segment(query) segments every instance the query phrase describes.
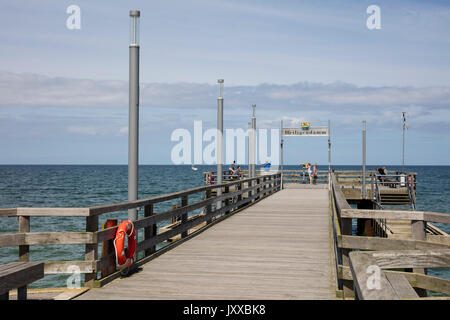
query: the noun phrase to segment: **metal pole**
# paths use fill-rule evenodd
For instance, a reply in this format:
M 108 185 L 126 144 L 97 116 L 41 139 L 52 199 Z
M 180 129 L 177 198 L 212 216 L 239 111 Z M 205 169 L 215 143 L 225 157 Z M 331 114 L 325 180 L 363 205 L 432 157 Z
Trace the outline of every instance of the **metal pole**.
M 223 87 L 224 79 L 218 79 L 219 89 L 219 93 L 217 101 L 218 101 L 217 122 L 217 184 L 222 184 L 223 180 Z M 222 193 L 222 189 L 218 187 L 217 192 L 217 196 L 220 196 Z M 221 201 L 217 201 L 217 209 L 221 209 Z
M 331 137 L 330 124 L 330 120 L 328 120 L 328 172 L 331 173 Z
M 284 160 L 283 147 L 284 143 L 283 134 L 283 120 L 281 120 L 281 136 L 280 134 L 281 140 L 280 144 L 281 154 L 281 185 L 281 189 L 283 189 L 283 172 Z
M 402 112 L 403 120 L 403 127 L 402 132 L 403 130 L 402 145 L 402 173 L 405 172 L 404 169 L 405 150 L 405 131 L 406 119 L 405 112 Z
M 252 107 L 252 121 L 251 119 L 252 125 L 252 151 L 251 149 L 252 155 L 252 161 L 253 159 L 252 168 L 252 177 L 256 177 L 256 158 L 257 160 L 256 151 L 256 119 L 255 114 L 256 104 L 253 104 Z
M 251 176 L 251 165 L 250 165 L 252 161 L 251 160 L 251 152 L 252 148 L 251 143 L 251 122 L 248 122 L 248 148 L 247 152 L 248 156 L 248 178 L 252 177 Z
M 330 120 L 328 120 L 328 178 L 329 190 L 331 190 L 331 137 L 330 124 Z
M 139 126 L 139 23 L 140 11 L 132 10 L 130 12 L 131 21 L 130 28 L 129 63 L 129 124 L 128 159 L 128 200 L 131 201 L 137 200 L 138 194 L 138 148 Z M 132 221 L 137 220 L 137 209 L 128 209 L 128 219 Z
M 366 199 L 366 122 L 364 119 L 363 123 L 362 140 L 363 147 L 362 145 L 362 163 L 363 161 L 362 168 L 362 199 Z

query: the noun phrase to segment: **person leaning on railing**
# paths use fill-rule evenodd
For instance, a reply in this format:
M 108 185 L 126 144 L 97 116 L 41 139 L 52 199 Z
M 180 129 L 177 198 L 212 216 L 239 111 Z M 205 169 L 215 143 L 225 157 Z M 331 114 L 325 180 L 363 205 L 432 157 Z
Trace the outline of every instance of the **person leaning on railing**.
M 378 177 L 378 179 L 381 183 L 381 185 L 389 186 L 390 187 L 395 188 L 396 186 L 395 182 L 393 183 L 392 184 L 393 181 L 389 179 L 388 178 L 386 167 L 381 167 L 383 168 L 377 168 L 376 170 Z M 390 181 L 391 183 L 389 183 Z
M 232 175 L 231 179 L 232 178 L 234 180 L 239 179 L 240 175 L 242 170 L 240 166 L 238 166 L 237 169 L 233 170 Z

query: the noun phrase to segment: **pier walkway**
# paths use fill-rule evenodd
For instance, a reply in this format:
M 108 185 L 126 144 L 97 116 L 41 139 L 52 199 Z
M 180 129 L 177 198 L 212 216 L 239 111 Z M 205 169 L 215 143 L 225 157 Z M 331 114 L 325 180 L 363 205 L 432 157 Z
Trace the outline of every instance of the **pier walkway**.
M 118 279 L 100 288 L 93 288 L 77 298 L 90 300 L 101 299 L 285 299 L 336 299 L 332 261 L 333 250 L 330 235 L 329 193 L 326 188 L 303 189 L 286 188 L 237 213 L 166 253 L 143 265 L 142 270 L 129 277 Z

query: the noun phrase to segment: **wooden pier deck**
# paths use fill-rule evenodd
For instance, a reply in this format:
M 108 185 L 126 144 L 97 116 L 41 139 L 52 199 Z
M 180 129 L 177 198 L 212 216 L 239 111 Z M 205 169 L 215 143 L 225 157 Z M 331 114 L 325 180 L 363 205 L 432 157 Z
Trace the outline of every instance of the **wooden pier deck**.
M 305 189 L 295 189 L 289 188 L 278 192 L 250 207 L 215 225 L 188 241 L 142 266 L 142 270 L 129 277 L 118 279 L 100 288 L 93 288 L 76 299 L 102 299 L 289 299 L 336 299 L 332 261 L 333 250 L 330 236 L 329 191 L 323 188 Z

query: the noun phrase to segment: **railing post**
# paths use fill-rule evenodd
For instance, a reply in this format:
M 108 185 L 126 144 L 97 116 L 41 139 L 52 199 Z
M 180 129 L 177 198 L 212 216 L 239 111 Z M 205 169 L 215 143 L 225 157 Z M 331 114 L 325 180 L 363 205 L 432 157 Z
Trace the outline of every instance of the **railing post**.
M 114 253 L 114 249 L 113 240 L 111 239 L 112 240 L 103 241 L 102 246 L 102 258 L 106 258 Z M 102 269 L 101 274 L 102 272 L 102 277 L 105 277 L 115 272 L 116 270 L 116 265 L 114 260 L 114 263 L 113 263 Z M 103 226 L 103 229 L 106 229 L 117 226 L 118 220 L 116 219 L 108 219 Z
M 93 261 L 97 260 L 98 256 L 98 244 L 97 243 L 93 244 L 86 244 L 85 249 L 85 261 Z M 86 232 L 94 232 L 98 231 L 98 215 L 94 216 L 90 216 L 86 217 Z M 97 277 L 97 273 L 95 269 L 94 272 L 85 274 L 85 286 L 92 287 Z
M 157 227 L 156 223 L 144 228 L 144 241 L 149 239 L 157 235 Z M 154 208 L 153 204 L 149 204 L 144 207 L 144 217 L 149 217 L 155 214 L 154 212 Z M 145 256 L 148 256 L 152 254 L 156 251 L 156 246 L 152 246 L 145 250 L 144 253 Z
M 227 207 L 231 202 L 230 198 L 226 198 L 224 204 L 225 202 L 225 207 Z M 225 194 L 229 194 L 229 186 L 225 186 L 224 194 L 225 192 Z M 224 213 L 227 214 L 231 212 L 231 210 L 228 210 Z
M 19 232 L 22 233 L 26 233 L 30 232 L 30 217 L 28 216 L 19 216 L 18 218 L 19 228 Z M 19 248 L 19 261 L 24 262 L 28 262 L 29 260 L 29 245 L 20 245 Z M 27 298 L 27 285 L 24 286 L 19 288 L 18 289 L 18 294 L 17 299 L 20 300 L 26 300 Z
M 412 220 L 411 223 L 412 239 L 417 240 L 426 241 L 426 221 L 418 220 Z M 426 297 L 428 292 L 424 289 L 419 288 L 415 288 L 415 289 L 417 293 L 420 297 Z M 422 269 L 414 268 L 413 271 L 415 273 L 426 274 L 426 269 Z
M 270 187 L 270 183 L 269 185 L 265 184 L 264 184 L 263 189 L 264 190 L 268 189 Z M 265 176 L 264 175 L 263 182 L 264 183 L 267 181 L 267 177 Z M 268 194 L 268 192 L 265 192 L 263 195 L 263 197 L 266 197 Z
M 256 183 L 257 186 L 258 184 L 258 188 L 256 189 L 256 193 L 254 194 L 258 194 L 258 196 L 255 200 L 261 199 L 263 196 L 264 195 L 259 195 L 259 194 L 261 190 L 261 186 L 259 186 L 261 183 L 261 178 L 257 178 Z
M 209 216 L 208 215 L 212 212 L 212 204 L 210 204 L 206 206 L 205 211 L 205 215 Z M 205 193 L 205 197 L 206 199 L 210 199 L 211 197 L 211 189 L 207 189 Z M 207 224 L 210 224 L 212 222 L 212 218 L 210 217 L 206 219 Z
M 242 182 L 240 182 L 237 186 L 237 190 L 240 190 L 238 191 L 242 190 Z M 237 202 L 240 202 L 242 199 L 242 194 L 239 194 L 237 197 Z M 237 207 L 236 209 L 238 209 Z
M 273 187 L 274 185 L 273 179 L 272 177 L 268 177 L 267 176 L 266 181 L 269 180 L 269 184 L 268 187 L 269 189 Z M 274 190 L 270 191 L 269 191 L 268 195 L 272 194 L 274 191 Z
M 343 280 L 343 290 L 344 298 L 354 297 L 355 295 L 353 290 L 353 286 L 354 287 L 352 282 L 348 280 Z M 352 235 L 352 219 L 346 218 L 342 218 L 342 234 L 345 235 Z M 347 266 L 348 268 L 350 265 L 350 261 L 349 257 L 350 249 L 342 249 L 342 262 L 343 266 Z
M 188 214 L 187 210 L 182 214 L 181 219 L 181 224 L 185 224 L 188 220 Z M 186 195 L 182 197 L 181 202 L 181 206 L 184 207 L 188 205 L 188 196 Z M 188 230 L 187 230 L 182 233 L 181 237 L 184 238 L 188 236 Z

